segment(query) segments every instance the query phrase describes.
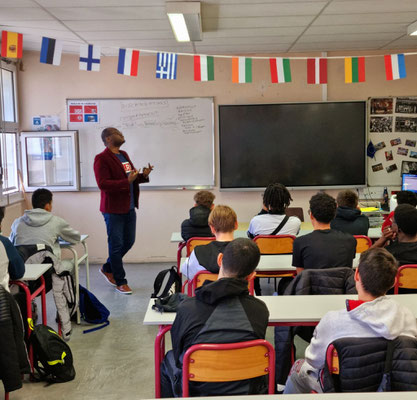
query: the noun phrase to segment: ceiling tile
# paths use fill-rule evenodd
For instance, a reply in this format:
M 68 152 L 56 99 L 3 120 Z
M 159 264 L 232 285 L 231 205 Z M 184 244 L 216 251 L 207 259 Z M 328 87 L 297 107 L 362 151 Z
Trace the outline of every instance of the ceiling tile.
M 392 33 L 359 33 L 355 34 L 343 34 L 321 35 L 313 35 L 303 36 L 299 39 L 298 43 L 312 43 L 319 42 L 323 43 L 332 42 L 339 42 L 343 43 L 348 42 L 369 42 L 374 40 L 377 41 L 387 41 L 396 39 L 398 36 L 398 34 Z
M 120 44 L 123 45 L 123 40 L 128 39 L 153 39 L 157 40 L 162 39 L 175 39 L 172 30 L 166 31 L 135 30 L 137 31 L 110 31 L 86 32 L 78 31 L 79 35 L 83 37 L 86 41 L 105 40 L 120 40 Z
M 163 19 L 157 20 L 156 19 L 150 20 L 101 20 L 93 20 L 80 21 L 66 20 L 65 23 L 70 29 L 83 32 L 106 31 L 117 31 L 141 29 L 146 29 L 151 31 L 158 30 L 170 29 L 168 18 L 164 17 Z
M 367 13 L 372 14 L 376 12 L 381 13 L 394 13 L 399 11 L 399 7 L 403 11 L 417 11 L 417 1 L 413 0 L 403 0 L 399 1 L 387 0 L 365 0 L 356 2 L 348 1 L 331 2 L 328 7 L 324 10 L 323 14 L 362 14 Z
M 56 30 L 52 29 L 42 28 L 34 28 L 12 27 L 5 27 L 0 24 L 0 30 L 6 30 L 17 31 L 23 34 L 23 39 L 25 43 L 28 35 L 38 38 L 38 42 L 41 43 L 41 38 L 44 36 L 64 40 L 74 40 L 79 41 L 79 38 L 73 33 L 69 31 Z
M 71 0 L 70 2 L 67 0 L 37 0 L 37 3 L 44 7 L 62 7 L 66 8 L 70 5 L 73 7 L 107 7 L 130 6 L 165 6 L 165 0 Z
M 46 12 L 40 8 L 30 7 L 21 7 L 23 8 L 15 7 L 0 7 L 0 23 L 4 24 L 7 20 L 53 20 L 53 17 Z
M 247 37 L 254 37 L 259 36 L 263 37 L 272 36 L 276 37 L 283 36 L 297 36 L 303 32 L 304 28 L 302 27 L 286 27 L 282 28 L 264 28 L 236 29 L 223 29 L 218 31 L 210 32 L 203 32 L 203 41 L 210 38 L 228 38 L 233 37 L 238 38 L 242 38 L 242 40 Z
M 311 15 L 309 16 L 296 16 L 274 17 L 261 17 L 221 18 L 209 18 L 203 17 L 202 23 L 203 27 L 203 31 L 209 31 L 221 29 L 242 28 L 267 28 L 290 27 L 303 27 L 309 25 L 315 16 Z
M 312 35 L 325 34 L 329 35 L 347 33 L 345 34 L 356 33 L 395 33 L 400 34 L 405 33 L 408 25 L 402 24 L 365 24 L 361 25 L 343 25 L 321 26 L 312 26 L 306 30 L 305 35 L 307 36 Z
M 348 50 L 369 50 L 378 48 L 382 46 L 387 42 L 383 41 L 362 41 L 360 42 L 327 42 L 305 43 L 297 43 L 291 48 L 291 52 L 298 52 L 321 51 L 332 51 L 341 50 L 339 51 Z
M 378 24 L 404 23 L 409 24 L 417 19 L 417 12 L 403 13 L 404 12 L 392 13 L 380 13 L 376 12 L 372 14 L 362 14 L 364 15 L 356 14 L 332 15 L 321 15 L 314 21 L 313 26 L 320 25 L 320 26 L 333 25 L 337 25 L 341 24 L 345 25 L 349 24 L 353 25 L 360 24 Z

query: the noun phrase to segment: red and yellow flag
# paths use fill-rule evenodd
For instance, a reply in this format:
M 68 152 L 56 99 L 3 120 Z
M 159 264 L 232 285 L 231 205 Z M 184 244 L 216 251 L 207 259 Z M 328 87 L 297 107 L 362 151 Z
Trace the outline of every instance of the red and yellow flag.
M 22 49 L 23 35 L 19 33 L 12 32 L 6 31 L 2 31 L 1 52 L 1 56 L 7 58 L 22 58 Z

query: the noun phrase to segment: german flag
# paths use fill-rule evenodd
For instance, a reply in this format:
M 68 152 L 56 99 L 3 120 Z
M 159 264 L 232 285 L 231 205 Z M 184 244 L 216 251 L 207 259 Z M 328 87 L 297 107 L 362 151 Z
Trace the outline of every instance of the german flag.
M 4 31 L 2 31 L 1 50 L 1 56 L 7 58 L 22 58 L 22 49 L 23 35 L 19 33 Z

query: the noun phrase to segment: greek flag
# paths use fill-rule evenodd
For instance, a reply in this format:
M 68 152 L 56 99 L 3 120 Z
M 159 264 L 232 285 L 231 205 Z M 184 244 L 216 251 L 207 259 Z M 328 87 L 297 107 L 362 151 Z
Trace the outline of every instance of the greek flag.
M 163 79 L 169 79 L 174 80 L 176 79 L 177 65 L 177 54 L 169 53 L 158 53 L 157 55 L 156 74 L 156 78 Z

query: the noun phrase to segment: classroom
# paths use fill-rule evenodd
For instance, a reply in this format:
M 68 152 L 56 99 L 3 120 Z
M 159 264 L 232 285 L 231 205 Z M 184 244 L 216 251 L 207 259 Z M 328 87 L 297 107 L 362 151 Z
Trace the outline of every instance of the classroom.
M 407 27 L 417 20 L 417 2 L 406 0 L 327 1 L 257 0 L 205 0 L 201 2 L 202 41 L 180 43 L 175 40 L 166 13 L 167 0 L 85 0 L 81 1 L 49 0 L 0 0 L 0 29 L 23 34 L 23 55 L 16 65 L 18 132 L 33 132 L 33 116 L 58 116 L 62 130 L 68 130 L 68 100 L 206 98 L 213 98 L 213 148 L 214 184 L 209 189 L 215 196 L 215 203 L 232 207 L 244 229 L 261 208 L 263 188 L 256 190 L 221 190 L 220 183 L 219 122 L 218 106 L 223 105 L 367 101 L 371 98 L 407 98 L 417 96 L 417 36 L 407 35 Z M 81 366 L 74 381 L 45 387 L 38 383 L 24 382 L 23 388 L 10 394 L 11 399 L 48 399 L 58 395 L 71 399 L 154 398 L 154 341 L 158 327 L 142 325 L 157 272 L 176 264 L 178 243 L 171 241 L 172 232 L 178 232 L 192 205 L 196 188 L 146 188 L 146 183 L 141 185 L 135 244 L 124 258 L 133 295 L 124 297 L 114 293 L 103 281 L 98 270 L 108 257 L 106 227 L 100 209 L 100 192 L 97 187 L 74 191 L 53 191 L 53 213 L 61 217 L 82 234 L 87 234 L 91 291 L 111 310 L 110 325 L 104 329 L 84 335 L 81 327 L 73 323 L 74 334 L 69 344 Z M 13 221 L 22 215 L 32 195 L 2 194 L 0 202 L 6 209 L 1 233 L 8 238 Z M 376 178 L 368 188 L 358 187 L 364 207 L 369 199 L 381 202 L 385 186 L 389 194 L 401 188 L 400 171 L 394 171 L 395 178 L 382 171 L 387 180 Z M 176 80 L 158 79 L 154 76 L 157 51 L 179 53 Z M 140 49 L 138 76 L 117 75 L 118 53 L 120 47 Z M 62 39 L 63 49 L 60 65 L 50 65 L 39 62 L 42 37 Z M 101 45 L 100 71 L 83 71 L 79 69 L 79 45 Z M 193 54 L 214 55 L 214 80 L 206 82 L 194 81 Z M 271 83 L 269 57 L 290 57 L 292 81 L 288 83 Z M 345 83 L 345 57 L 366 57 L 366 80 L 359 83 Z M 233 83 L 231 56 L 252 57 L 252 81 L 248 83 Z M 327 84 L 308 84 L 306 58 L 327 58 Z M 407 76 L 402 79 L 387 80 L 383 55 L 404 54 Z M 310 199 L 319 189 L 289 187 L 292 200 L 291 207 L 301 207 L 307 222 Z M 137 157 L 132 151 L 134 138 L 130 136 L 123 146 L 138 169 L 149 164 L 155 165 L 149 183 L 164 161 Z M 53 298 L 48 296 L 48 320 L 55 329 Z M 153 137 L 147 137 L 143 143 L 134 143 L 144 154 Z M 325 187 L 324 191 L 335 199 L 340 189 Z M 394 154 L 399 169 L 403 160 L 414 160 L 400 155 Z M 120 361 L 110 349 L 114 343 L 120 351 Z M 80 266 L 80 283 L 85 282 L 85 269 Z M 97 134 L 95 149 L 103 145 Z M 366 157 L 370 171 L 372 158 Z M 80 150 L 85 144 L 80 136 Z M 371 189 L 374 196 L 365 196 Z M 379 140 L 372 136 L 374 146 Z M 90 154 L 92 163 L 96 152 Z M 365 156 L 368 139 L 363 149 Z M 18 153 L 19 160 L 25 155 Z

